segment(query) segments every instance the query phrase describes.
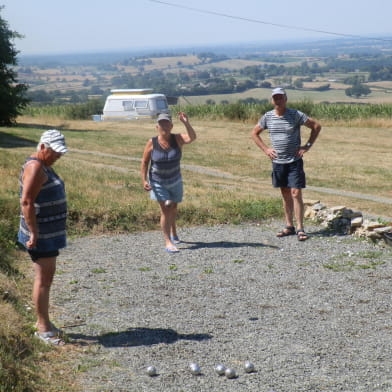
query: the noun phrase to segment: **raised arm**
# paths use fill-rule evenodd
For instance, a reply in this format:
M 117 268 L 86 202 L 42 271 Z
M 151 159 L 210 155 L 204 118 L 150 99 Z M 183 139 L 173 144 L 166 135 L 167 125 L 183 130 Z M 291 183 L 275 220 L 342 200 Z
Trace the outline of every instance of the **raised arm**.
M 177 134 L 177 141 L 180 145 L 180 147 L 185 144 L 188 144 L 192 142 L 196 139 L 196 134 L 194 130 L 189 121 L 189 119 L 187 115 L 183 112 L 179 112 L 178 115 L 179 119 L 184 125 L 186 129 L 187 133 L 185 134 Z

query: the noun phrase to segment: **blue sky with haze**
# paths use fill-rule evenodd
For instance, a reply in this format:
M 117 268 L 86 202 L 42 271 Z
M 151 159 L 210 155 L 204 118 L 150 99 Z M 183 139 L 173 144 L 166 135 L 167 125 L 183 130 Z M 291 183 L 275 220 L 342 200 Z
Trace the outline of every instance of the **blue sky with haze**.
M 274 2 L 261 0 L 178 0 L 158 2 L 151 0 L 69 0 L 60 2 L 55 0 L 0 0 L 0 4 L 4 5 L 1 15 L 9 24 L 10 28 L 24 35 L 24 39 L 15 41 L 16 48 L 23 54 L 45 54 L 133 50 L 208 45 L 254 42 L 266 43 L 274 41 L 307 40 L 336 38 L 340 36 L 317 32 L 313 30 L 369 37 L 392 36 L 392 31 L 390 19 L 392 14 L 392 1 L 384 0 L 331 0 L 327 1 L 303 0 L 283 0 Z M 276 25 L 292 26 L 293 28 L 277 26 Z

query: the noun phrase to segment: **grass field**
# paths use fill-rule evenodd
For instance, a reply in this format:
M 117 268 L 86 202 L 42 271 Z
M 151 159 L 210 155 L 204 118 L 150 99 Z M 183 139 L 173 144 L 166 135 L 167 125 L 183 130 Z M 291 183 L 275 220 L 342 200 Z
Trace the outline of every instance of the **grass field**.
M 55 127 L 63 129 L 72 152 L 63 158 L 58 165 L 58 170 L 70 179 L 69 190 L 73 192 L 73 184 L 78 178 L 88 188 L 95 188 L 94 181 L 102 186 L 102 193 L 106 189 L 116 189 L 117 200 L 112 203 L 126 203 L 130 197 L 145 200 L 146 196 L 141 189 L 139 177 L 140 159 L 146 140 L 155 134 L 155 126 L 152 121 L 130 122 L 56 121 L 52 119 L 27 119 L 20 119 L 25 125 L 5 130 L 9 136 L 19 142 L 25 140 L 31 144 L 27 147 L 17 146 L 3 150 L 9 155 L 13 165 L 31 151 L 31 146 L 36 142 L 42 129 L 48 127 Z M 355 191 L 377 196 L 391 197 L 391 181 L 390 168 L 392 164 L 392 157 L 390 153 L 392 145 L 390 120 L 374 120 L 376 127 L 369 127 L 372 121 L 362 122 L 347 122 L 334 125 L 331 121 L 324 126 L 319 139 L 305 158 L 309 185 L 349 191 Z M 184 171 L 187 195 L 184 204 L 206 204 L 202 194 L 208 194 L 212 198 L 222 200 L 228 192 L 220 190 L 220 186 L 233 188 L 228 200 L 237 194 L 239 199 L 254 198 L 254 187 L 265 188 L 267 197 L 276 197 L 277 193 L 271 188 L 269 178 L 270 162 L 256 147 L 250 139 L 250 132 L 255 124 L 223 121 L 210 121 L 191 119 L 198 133 L 197 142 L 185 147 L 183 163 L 236 176 L 233 180 L 215 175 L 211 176 L 192 171 Z M 380 205 L 362 206 L 371 214 L 389 215 L 388 206 Z M 92 154 L 74 153 L 71 148 L 87 151 L 95 151 L 117 155 L 106 157 Z M 332 196 L 314 194 L 310 196 L 323 199 L 329 205 L 337 199 Z M 359 200 L 346 200 L 361 209 L 363 202 Z M 179 122 L 175 121 L 174 132 L 181 132 L 183 128 Z M 16 166 L 9 181 L 10 185 L 20 167 Z M 92 180 L 86 183 L 83 173 L 88 171 Z M 239 187 L 237 177 L 241 177 L 243 183 Z M 307 131 L 305 127 L 302 134 L 307 137 Z M 98 200 L 106 200 L 104 195 Z M 105 168 L 101 165 L 113 166 Z M 5 180 L 10 175 L 5 174 Z
M 371 104 L 390 103 L 392 102 L 392 89 L 389 87 L 374 89 L 370 95 L 366 97 L 356 98 L 346 96 L 345 93 L 346 86 L 344 87 L 340 84 L 336 83 L 329 91 L 293 90 L 287 90 L 287 93 L 289 101 L 299 101 L 307 99 L 315 103 L 327 102 L 332 103 L 338 102 L 347 103 Z M 202 96 L 193 96 L 179 97 L 179 104 L 187 104 L 188 102 L 192 104 L 203 104 L 207 102 L 207 100 L 213 100 L 216 104 L 226 101 L 232 103 L 242 99 L 253 98 L 261 100 L 265 99 L 270 100 L 271 89 L 267 88 L 258 88 L 248 90 L 242 93 L 206 95 Z M 326 82 L 318 82 L 317 85 L 326 84 Z
M 74 121 L 57 119 L 52 117 L 21 117 L 17 126 L 0 130 L 0 174 L 2 181 L 0 192 L 0 222 L 2 250 L 13 248 L 18 221 L 18 175 L 25 158 L 32 153 L 43 130 L 58 127 L 65 135 L 70 152 L 54 165 L 56 170 L 65 180 L 69 205 L 69 232 L 70 236 L 159 229 L 159 213 L 156 205 L 142 189 L 139 172 L 141 157 L 146 141 L 156 134 L 154 121 L 114 122 Z M 184 147 L 183 172 L 185 187 L 185 198 L 180 208 L 179 225 L 188 225 L 224 223 L 238 223 L 245 220 L 254 221 L 281 216 L 281 203 L 278 191 L 272 188 L 270 182 L 270 162 L 252 142 L 250 134 L 254 124 L 250 122 L 232 122 L 225 120 L 204 120 L 190 118 L 198 137 L 195 143 Z M 304 159 L 309 186 L 336 189 L 336 195 L 307 189 L 304 193 L 306 199 L 319 200 L 328 206 L 341 205 L 380 217 L 392 217 L 391 205 L 378 202 L 377 197 L 392 198 L 391 188 L 392 146 L 392 120 L 374 119 L 333 122 L 325 122 L 319 138 Z M 9 321 L 0 327 L 0 354 L 2 358 L 2 377 L 7 377 L 10 386 L 16 376 L 18 383 L 13 390 L 18 392 L 57 391 L 75 391 L 72 381 L 74 369 L 64 369 L 62 355 L 73 356 L 79 353 L 50 351 L 31 340 L 32 312 L 26 310 L 26 304 L 30 307 L 31 274 L 30 265 L 17 263 L 9 257 L 6 259 L 0 254 L 0 318 Z M 339 191 L 358 192 L 374 196 L 374 201 L 339 195 Z M 175 118 L 173 132 L 183 132 L 183 125 Z M 303 129 L 303 139 L 307 140 L 308 131 Z

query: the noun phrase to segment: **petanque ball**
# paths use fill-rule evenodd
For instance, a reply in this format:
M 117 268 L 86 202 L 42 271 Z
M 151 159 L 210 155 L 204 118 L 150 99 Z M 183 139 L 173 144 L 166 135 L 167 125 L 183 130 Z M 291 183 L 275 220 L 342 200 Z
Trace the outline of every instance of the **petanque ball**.
M 215 372 L 220 376 L 224 375 L 225 373 L 226 367 L 222 364 L 218 364 L 215 368 Z
M 230 368 L 227 368 L 225 371 L 225 375 L 228 379 L 232 379 L 236 377 L 236 373 L 234 369 Z
M 194 375 L 199 375 L 201 374 L 201 370 L 200 366 L 196 363 L 192 363 L 189 365 L 191 373 Z
M 152 376 L 156 376 L 157 374 L 157 370 L 155 366 L 148 366 L 146 370 L 147 375 Z
M 255 367 L 253 363 L 249 362 L 245 362 L 244 367 L 245 372 L 247 373 L 251 373 L 255 371 Z

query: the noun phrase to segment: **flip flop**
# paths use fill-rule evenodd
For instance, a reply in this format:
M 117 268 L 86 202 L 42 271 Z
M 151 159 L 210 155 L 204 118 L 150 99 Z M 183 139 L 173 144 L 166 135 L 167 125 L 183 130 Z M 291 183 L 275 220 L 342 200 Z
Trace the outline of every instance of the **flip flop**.
M 65 341 L 61 338 L 54 332 L 53 331 L 45 332 L 39 333 L 41 332 L 36 331 L 34 335 L 44 342 L 45 343 L 49 345 L 61 346 L 65 345 Z
M 285 228 L 278 232 L 276 236 L 280 238 L 283 237 L 287 236 L 294 235 L 296 234 L 294 226 L 286 226 Z
M 181 241 L 178 236 L 171 236 L 170 239 L 172 242 L 172 243 L 176 244 L 180 244 L 181 242 Z
M 165 247 L 165 251 L 169 253 L 178 253 L 179 251 L 180 250 L 176 247 L 174 246 L 170 246 L 166 248 Z

